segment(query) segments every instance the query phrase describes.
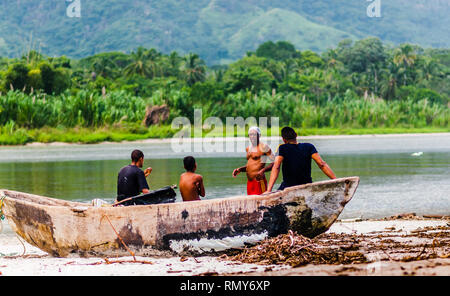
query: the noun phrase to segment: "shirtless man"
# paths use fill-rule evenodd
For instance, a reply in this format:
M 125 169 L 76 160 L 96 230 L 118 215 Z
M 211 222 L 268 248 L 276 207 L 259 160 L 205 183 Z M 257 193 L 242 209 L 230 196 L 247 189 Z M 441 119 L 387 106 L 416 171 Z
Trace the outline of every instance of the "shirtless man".
M 191 156 L 186 156 L 183 161 L 185 170 L 187 171 L 180 176 L 179 186 L 183 201 L 191 201 L 200 200 L 200 196 L 205 197 L 205 191 L 203 183 L 203 179 L 201 175 L 195 173 L 197 167 L 195 159 Z
M 247 195 L 259 195 L 266 191 L 267 187 L 267 181 L 265 177 L 265 172 L 272 170 L 273 162 L 267 166 L 265 166 L 268 157 L 271 162 L 274 160 L 274 156 L 269 146 L 260 142 L 261 130 L 257 127 L 251 127 L 248 132 L 251 144 L 250 146 L 246 148 L 247 156 L 247 165 L 236 169 L 233 171 L 232 176 L 235 177 L 241 172 L 246 172 L 248 181 L 247 184 Z

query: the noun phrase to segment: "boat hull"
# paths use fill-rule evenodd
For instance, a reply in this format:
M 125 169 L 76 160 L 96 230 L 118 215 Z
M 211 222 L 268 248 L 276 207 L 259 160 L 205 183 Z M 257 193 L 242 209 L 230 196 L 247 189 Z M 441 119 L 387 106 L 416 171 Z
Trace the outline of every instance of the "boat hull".
M 71 202 L 2 189 L 1 195 L 5 196 L 3 210 L 13 230 L 29 243 L 56 257 L 65 257 L 75 254 L 85 257 L 94 256 L 129 256 L 129 248 L 137 255 L 148 256 L 163 254 L 167 251 L 179 253 L 188 252 L 197 253 L 216 252 L 257 242 L 292 230 L 309 237 L 313 237 L 326 231 L 336 220 L 355 192 L 359 182 L 359 177 L 348 177 L 291 187 L 284 190 L 263 195 L 243 196 L 180 203 L 121 207 L 95 207 L 88 204 Z

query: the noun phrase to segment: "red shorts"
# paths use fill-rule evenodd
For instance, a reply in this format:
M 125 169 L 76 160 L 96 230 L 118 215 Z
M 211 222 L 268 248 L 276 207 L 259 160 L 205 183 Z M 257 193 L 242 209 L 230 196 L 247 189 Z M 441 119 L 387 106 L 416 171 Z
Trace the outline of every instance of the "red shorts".
M 259 181 L 255 179 L 250 181 L 251 180 L 248 180 L 247 185 L 247 194 L 250 195 L 259 195 L 265 192 L 267 188 L 267 181 L 264 177 L 264 179 L 260 180 Z

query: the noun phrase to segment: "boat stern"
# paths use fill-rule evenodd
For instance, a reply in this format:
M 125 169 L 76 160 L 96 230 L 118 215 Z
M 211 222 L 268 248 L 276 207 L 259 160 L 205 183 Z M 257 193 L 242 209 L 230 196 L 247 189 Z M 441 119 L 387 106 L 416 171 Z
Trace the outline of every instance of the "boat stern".
M 347 178 L 337 179 L 314 183 L 314 186 L 299 186 L 286 189 L 287 192 L 286 197 L 291 199 L 291 203 L 286 203 L 287 210 L 286 214 L 289 220 L 289 229 L 303 235 L 311 238 L 327 231 L 337 219 L 343 210 L 345 206 L 352 198 L 359 184 L 359 177 L 349 177 Z

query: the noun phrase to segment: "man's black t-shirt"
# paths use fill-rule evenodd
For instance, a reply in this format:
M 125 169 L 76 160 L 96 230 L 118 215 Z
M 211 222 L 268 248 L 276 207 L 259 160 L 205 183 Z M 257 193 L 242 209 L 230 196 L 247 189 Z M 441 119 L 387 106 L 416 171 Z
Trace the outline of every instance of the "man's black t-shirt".
M 134 165 L 130 165 L 123 167 L 120 171 L 118 175 L 117 194 L 117 200 L 119 201 L 129 197 L 137 196 L 141 193 L 143 189 L 149 189 L 148 183 L 147 183 L 144 172 L 141 169 Z
M 311 156 L 317 152 L 316 148 L 312 144 L 308 143 L 299 143 L 297 144 L 283 144 L 279 146 L 277 154 L 278 155 L 283 157 L 282 168 L 283 177 L 283 181 L 279 189 L 281 190 L 287 187 L 289 187 L 308 183 L 312 183 L 311 172 Z

